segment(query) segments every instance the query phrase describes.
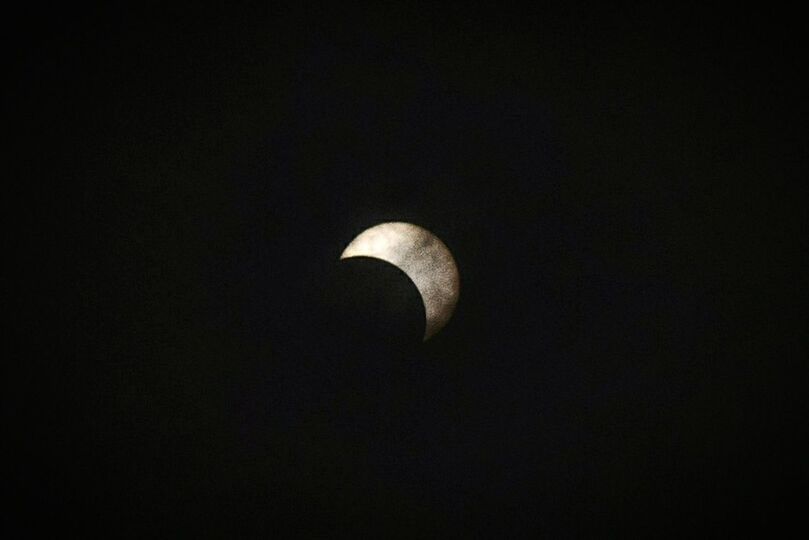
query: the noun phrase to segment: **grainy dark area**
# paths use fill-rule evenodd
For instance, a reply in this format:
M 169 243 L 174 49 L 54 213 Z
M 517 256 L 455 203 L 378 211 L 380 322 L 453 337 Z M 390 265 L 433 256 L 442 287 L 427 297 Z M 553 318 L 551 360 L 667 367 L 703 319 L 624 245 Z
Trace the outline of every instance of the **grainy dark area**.
M 777 525 L 798 521 L 809 475 L 805 428 L 807 244 L 798 189 L 806 177 L 804 31 L 798 14 L 746 9 L 715 13 L 651 6 L 622 9 L 471 10 L 461 5 L 374 9 L 237 7 L 199 10 L 110 2 L 103 9 L 34 5 L 6 20 L 7 65 L 3 109 L 12 140 L 5 183 L 12 353 L 5 355 L 3 412 L 9 495 L 3 528 L 84 537 L 257 537 L 370 535 L 414 537 L 724 537 L 736 529 L 771 537 Z M 451 323 L 425 345 L 418 342 L 424 306 L 400 272 L 369 262 L 338 266 L 341 250 L 360 230 L 390 220 L 413 222 L 432 231 L 452 250 L 461 273 L 461 298 Z

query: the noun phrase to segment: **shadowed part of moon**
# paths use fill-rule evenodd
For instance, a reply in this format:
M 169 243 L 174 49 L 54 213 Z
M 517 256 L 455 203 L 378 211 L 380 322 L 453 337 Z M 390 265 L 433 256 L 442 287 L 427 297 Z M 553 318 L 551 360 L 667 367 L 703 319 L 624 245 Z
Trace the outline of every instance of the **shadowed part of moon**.
M 417 343 L 421 340 L 425 330 L 425 309 L 418 289 L 406 273 L 391 263 L 379 259 L 367 257 L 354 257 L 340 261 L 335 277 L 332 319 L 335 323 L 334 330 L 340 339 L 354 342 L 382 344 L 393 346 Z

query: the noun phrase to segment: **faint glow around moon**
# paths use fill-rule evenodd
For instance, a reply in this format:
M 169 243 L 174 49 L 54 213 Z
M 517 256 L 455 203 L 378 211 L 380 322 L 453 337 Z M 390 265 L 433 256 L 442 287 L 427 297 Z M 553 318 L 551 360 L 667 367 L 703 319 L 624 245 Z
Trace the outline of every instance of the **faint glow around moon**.
M 455 262 L 447 246 L 428 230 L 410 223 L 398 222 L 387 222 L 372 227 L 359 234 L 343 251 L 341 259 L 361 256 L 377 258 L 397 266 L 413 281 L 421 296 L 425 309 L 426 321 L 424 339 L 425 341 L 440 330 L 451 318 L 459 297 L 459 273 Z

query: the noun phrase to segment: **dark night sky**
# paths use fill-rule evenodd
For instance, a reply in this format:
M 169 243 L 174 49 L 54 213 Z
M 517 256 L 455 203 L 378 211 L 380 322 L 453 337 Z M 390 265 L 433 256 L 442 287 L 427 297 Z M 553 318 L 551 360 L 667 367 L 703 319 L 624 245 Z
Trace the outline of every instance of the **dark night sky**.
M 806 241 L 798 233 L 799 198 L 790 189 L 805 173 L 798 28 L 794 14 L 641 9 L 595 12 L 579 7 L 525 13 L 447 8 L 376 10 L 171 9 L 110 6 L 101 11 L 49 12 L 38 6 L 19 16 L 7 41 L 13 56 L 4 109 L 12 121 L 12 162 L 22 165 L 5 188 L 18 232 L 11 234 L 12 269 L 26 280 L 10 303 L 17 354 L 7 360 L 3 418 L 11 447 L 12 522 L 116 536 L 233 535 L 395 532 L 407 537 L 448 532 L 481 537 L 547 536 L 720 535 L 737 528 L 764 530 L 795 518 L 809 476 L 802 414 L 807 346 L 805 327 Z M 336 260 L 347 243 L 364 228 L 385 220 L 410 221 L 432 230 L 453 250 L 463 279 L 460 303 L 451 323 L 428 344 L 379 342 L 368 329 L 400 325 L 420 307 L 399 275 L 377 267 L 341 269 Z M 376 297 L 395 294 L 400 319 L 368 315 Z M 344 308 L 350 299 L 365 307 L 349 317 Z

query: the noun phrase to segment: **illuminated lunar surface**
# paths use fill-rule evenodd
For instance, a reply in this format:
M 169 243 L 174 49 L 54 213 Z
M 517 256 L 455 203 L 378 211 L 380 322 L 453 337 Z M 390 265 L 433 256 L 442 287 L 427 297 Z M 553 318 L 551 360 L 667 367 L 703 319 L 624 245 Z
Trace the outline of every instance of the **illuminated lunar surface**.
M 451 318 L 459 297 L 459 274 L 455 261 L 446 245 L 428 230 L 410 223 L 398 222 L 387 222 L 372 227 L 359 234 L 345 249 L 339 259 L 362 256 L 376 258 L 391 263 L 399 268 L 412 280 L 419 292 L 425 308 L 426 321 L 424 339 L 425 341 L 439 331 Z

